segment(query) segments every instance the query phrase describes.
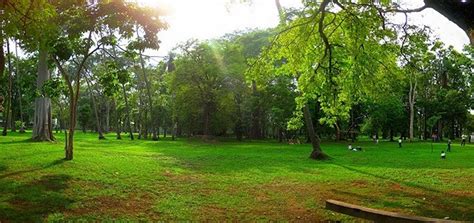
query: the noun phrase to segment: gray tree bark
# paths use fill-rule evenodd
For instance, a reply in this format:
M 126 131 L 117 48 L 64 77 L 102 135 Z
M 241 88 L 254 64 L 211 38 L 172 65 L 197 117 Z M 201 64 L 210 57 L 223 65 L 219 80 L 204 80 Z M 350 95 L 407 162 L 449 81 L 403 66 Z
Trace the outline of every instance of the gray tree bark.
M 53 126 L 51 121 L 52 117 L 51 112 L 51 100 L 47 97 L 41 96 L 35 99 L 35 110 L 34 119 L 33 132 L 32 139 L 36 141 L 54 141 L 52 130 Z M 50 79 L 50 75 L 48 69 L 47 59 L 48 57 L 48 53 L 46 49 L 40 46 L 39 53 L 38 70 L 37 85 L 37 89 L 41 89 L 46 81 Z
M 126 116 L 126 122 L 130 136 L 130 139 L 133 140 L 134 140 L 133 130 L 132 129 L 130 116 L 130 109 L 131 111 L 129 104 L 127 95 L 126 90 L 124 83 L 122 83 L 122 90 L 125 102 Z
M 325 160 L 329 158 L 326 154 L 324 154 L 321 148 L 320 144 L 320 140 L 315 131 L 314 128 L 312 120 L 310 111 L 307 104 L 303 109 L 304 118 L 305 120 L 305 124 L 307 128 L 307 130 L 312 146 L 313 149 L 311 153 L 310 158 L 318 160 Z
M 411 143 L 414 139 L 414 108 L 416 96 L 416 91 L 417 83 L 416 78 L 413 82 L 412 77 L 410 77 L 410 81 L 409 98 L 409 108 L 410 112 L 409 129 L 409 140 Z

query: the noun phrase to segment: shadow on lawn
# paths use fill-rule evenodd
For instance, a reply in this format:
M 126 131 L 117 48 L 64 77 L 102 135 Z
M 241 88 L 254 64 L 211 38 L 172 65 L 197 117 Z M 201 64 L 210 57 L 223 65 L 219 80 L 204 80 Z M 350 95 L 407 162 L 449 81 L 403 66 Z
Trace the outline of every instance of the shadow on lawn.
M 8 181 L 0 180 L 0 191 L 2 191 L 2 195 L 8 204 L 0 206 L 0 222 L 42 222 L 50 214 L 60 212 L 73 202 L 72 200 L 67 198 L 62 192 L 68 187 L 68 182 L 71 176 L 60 174 L 57 175 L 46 175 L 36 180 L 24 184 L 13 181 Z
M 11 176 L 15 176 L 20 175 L 26 173 L 36 172 L 37 171 L 42 170 L 61 164 L 66 161 L 63 159 L 58 159 L 60 160 L 56 160 L 46 165 L 41 167 L 24 170 L 17 171 L 8 173 L 1 175 L 0 176 L 0 180 Z M 0 171 L 2 170 L 2 166 L 4 166 L 6 170 L 7 167 L 1 164 L 0 165 Z
M 4 145 L 17 144 L 32 143 L 33 143 L 37 142 L 29 138 L 28 139 L 18 140 L 12 140 L 8 141 L 0 142 L 0 145 Z
M 340 164 L 335 164 L 350 171 L 374 177 L 381 180 L 388 181 L 404 186 L 411 189 L 398 190 L 389 192 L 391 197 L 400 198 L 404 197 L 413 201 L 416 206 L 414 209 L 417 214 L 430 217 L 442 218 L 449 216 L 458 220 L 474 220 L 474 197 L 467 193 L 465 194 L 461 191 L 451 192 L 439 190 L 414 183 L 403 181 L 361 170 Z M 335 193 L 344 194 L 350 197 L 356 197 L 362 200 L 374 202 L 374 200 L 380 200 L 377 196 L 359 194 L 351 192 L 336 190 Z M 421 195 L 419 191 L 423 192 Z

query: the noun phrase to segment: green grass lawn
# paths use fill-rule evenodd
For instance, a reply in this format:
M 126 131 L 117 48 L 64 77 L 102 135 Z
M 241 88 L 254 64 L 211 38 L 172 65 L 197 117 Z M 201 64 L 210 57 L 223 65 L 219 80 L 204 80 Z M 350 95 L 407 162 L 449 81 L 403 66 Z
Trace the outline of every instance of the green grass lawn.
M 78 134 L 76 138 L 74 161 L 63 161 L 64 149 L 62 134 L 58 136 L 58 143 L 36 143 L 27 141 L 30 134 L 21 135 L 17 133 L 0 138 L 0 222 L 30 222 L 76 220 L 227 220 L 249 221 L 262 220 L 314 221 L 331 220 L 354 221 L 355 219 L 324 210 L 325 199 L 334 199 L 369 207 L 415 215 L 440 218 L 448 217 L 458 220 L 474 220 L 474 146 L 460 147 L 459 143 L 454 143 L 452 152 L 447 154 L 447 160 L 440 160 L 440 151 L 446 148 L 444 143 L 433 145 L 434 153 L 429 143 L 405 143 L 400 150 L 396 142 L 382 142 L 378 145 L 368 142 L 354 144 L 364 147 L 364 152 L 349 152 L 346 143 L 323 143 L 323 149 L 334 159 L 322 162 L 308 159 L 311 145 L 290 145 L 267 141 L 255 141 L 240 143 L 229 140 L 222 142 L 206 143 L 184 139 L 173 141 L 166 139 L 159 142 L 122 139 L 117 141 L 112 134 L 105 140 L 100 142 L 95 134 Z

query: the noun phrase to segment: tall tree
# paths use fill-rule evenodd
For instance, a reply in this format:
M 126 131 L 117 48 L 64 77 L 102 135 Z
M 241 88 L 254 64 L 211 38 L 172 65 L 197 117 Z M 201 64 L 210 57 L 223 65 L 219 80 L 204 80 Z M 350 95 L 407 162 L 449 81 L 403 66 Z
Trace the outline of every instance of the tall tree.
M 113 38 L 100 30 L 113 30 L 112 34 L 128 37 L 133 36 L 133 27 L 137 24 L 142 27 L 147 37 L 143 42 L 148 47 L 152 47 L 157 48 L 159 43 L 156 34 L 166 26 L 159 18 L 160 14 L 156 11 L 140 8 L 135 4 L 120 0 L 88 4 L 88 1 L 72 1 L 62 1 L 56 6 L 56 10 L 63 12 L 55 18 L 55 25 L 62 30 L 63 35 L 59 35 L 54 41 L 55 50 L 52 57 L 67 85 L 69 94 L 69 133 L 66 145 L 66 160 L 73 160 L 73 155 L 74 131 L 75 131 L 77 116 L 77 108 L 83 71 L 88 58 L 101 48 L 102 45 L 110 45 L 114 44 Z M 74 73 L 70 73 L 63 65 L 71 64 L 71 58 L 75 58 L 75 69 Z M 96 42 L 93 40 L 100 40 Z
M 324 115 L 319 121 L 333 126 L 338 119 L 348 119 L 351 106 L 367 87 L 366 83 L 371 83 L 377 75 L 385 75 L 387 68 L 396 67 L 396 46 L 394 42 L 394 31 L 390 29 L 380 30 L 383 21 L 379 16 L 378 11 L 368 8 L 351 7 L 341 11 L 334 11 L 330 2 L 325 0 L 319 4 L 306 1 L 304 10 L 286 26 L 282 26 L 278 35 L 275 39 L 271 48 L 265 53 L 263 58 L 258 61 L 259 65 L 254 71 L 258 75 L 291 75 L 297 79 L 299 95 L 297 102 L 296 118 L 289 125 L 297 128 L 301 126 L 300 119 L 304 116 L 306 103 L 310 100 L 317 100 L 320 104 Z M 311 158 L 322 159 L 326 158 L 319 145 L 319 141 L 316 137 Z

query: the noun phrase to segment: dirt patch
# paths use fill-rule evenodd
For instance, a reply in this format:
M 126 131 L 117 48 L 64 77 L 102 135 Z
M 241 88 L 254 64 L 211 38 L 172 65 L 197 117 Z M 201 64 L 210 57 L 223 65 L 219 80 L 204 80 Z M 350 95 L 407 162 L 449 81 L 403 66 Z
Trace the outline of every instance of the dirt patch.
M 150 219 L 154 213 L 151 210 L 155 199 L 152 195 L 148 194 L 130 194 L 128 197 L 124 198 L 109 196 L 101 196 L 86 200 L 81 202 L 80 207 L 72 209 L 66 211 L 65 215 L 78 216 L 95 214 L 100 216 L 103 215 L 114 217 L 125 216 L 136 216 L 145 214 L 150 216 Z
M 169 171 L 165 171 L 161 174 L 166 177 L 170 180 L 174 182 L 181 183 L 195 184 L 200 183 L 204 183 L 204 177 L 200 177 L 199 175 L 193 174 L 176 174 Z
M 451 190 L 453 191 L 449 191 L 446 193 L 450 196 L 462 197 L 473 198 L 474 196 L 474 192 L 472 191 L 465 191 L 455 190 Z
M 257 216 L 262 216 L 270 220 L 308 221 L 320 221 L 324 219 L 322 209 L 324 206 L 324 201 L 333 196 L 331 192 L 324 187 L 324 184 L 301 184 L 295 183 L 273 182 L 275 183 L 264 184 L 253 188 L 249 188 L 251 196 L 255 198 L 256 205 L 250 210 L 250 214 Z
M 351 185 L 352 187 L 367 188 L 368 184 L 369 183 L 365 180 L 353 180 L 351 183 Z

